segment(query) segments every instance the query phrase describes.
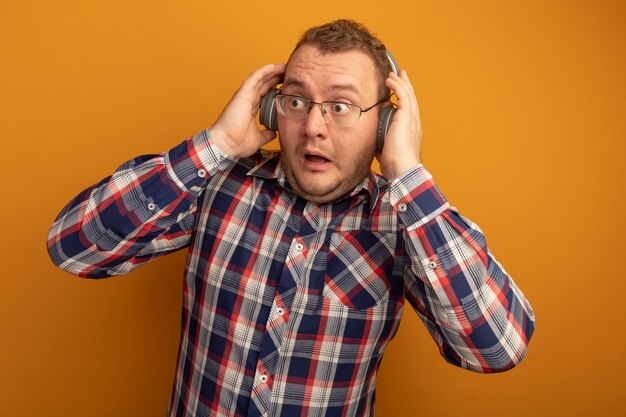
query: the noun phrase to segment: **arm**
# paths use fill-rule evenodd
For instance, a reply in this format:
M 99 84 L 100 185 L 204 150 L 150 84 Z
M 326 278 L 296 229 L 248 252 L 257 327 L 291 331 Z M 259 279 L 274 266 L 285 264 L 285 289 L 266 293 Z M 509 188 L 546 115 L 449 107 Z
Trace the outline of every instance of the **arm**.
M 53 262 L 62 269 L 79 276 L 97 278 L 128 273 L 133 269 L 150 260 L 181 248 L 188 244 L 194 220 L 198 199 L 207 181 L 225 162 L 225 156 L 215 145 L 210 145 L 205 131 L 163 154 L 142 156 L 127 162 L 117 169 L 114 174 L 82 192 L 63 209 L 53 224 L 48 236 L 48 252 Z
M 405 274 L 406 297 L 424 322 L 446 360 L 458 366 L 478 372 L 498 372 L 513 368 L 523 357 L 534 328 L 535 318 L 530 304 L 487 247 L 485 238 L 480 228 L 451 207 L 437 188 L 430 174 L 421 164 L 420 155 L 422 131 L 415 93 L 406 72 L 402 71 L 400 75 L 390 74 L 387 84 L 395 93 L 398 99 L 398 109 L 388 132 L 382 153 L 378 155 L 383 175 L 390 180 L 390 200 L 401 222 L 405 226 L 404 237 L 410 264 Z
M 437 188 L 425 167 L 419 166 L 392 182 L 391 188 L 391 202 L 398 214 L 400 220 L 406 227 L 404 233 L 406 250 L 410 260 L 410 266 L 405 273 L 406 297 L 424 322 L 439 348 L 441 354 L 449 363 L 478 372 L 499 372 L 512 368 L 524 357 L 529 340 L 533 332 L 535 320 L 533 310 L 521 291 L 488 249 L 485 238 L 480 228 L 451 207 Z
M 49 255 L 57 266 L 76 275 L 96 278 L 126 273 L 148 261 L 186 246 L 190 240 L 199 198 L 211 177 L 228 166 L 233 158 L 250 156 L 275 136 L 274 132 L 258 129 L 254 120 L 263 94 L 277 82 L 285 66 L 271 64 L 256 70 L 242 84 L 211 129 L 211 140 L 207 130 L 182 143 L 166 153 L 135 158 L 121 166 L 113 175 L 82 192 L 64 208 L 55 221 L 49 233 L 47 242 Z

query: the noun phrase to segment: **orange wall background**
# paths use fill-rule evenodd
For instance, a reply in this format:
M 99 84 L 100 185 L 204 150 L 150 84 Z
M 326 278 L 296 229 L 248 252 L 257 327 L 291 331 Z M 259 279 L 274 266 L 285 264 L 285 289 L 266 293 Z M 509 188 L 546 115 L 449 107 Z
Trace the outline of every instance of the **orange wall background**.
M 320 0 L 313 2 L 283 1 L 65 1 L 19 0 L 0 4 L 0 106 L 2 217 L 0 300 L 0 416 L 165 416 L 175 366 L 181 307 L 183 252 L 171 255 L 125 276 L 98 281 L 81 280 L 56 269 L 47 258 L 44 242 L 49 225 L 65 203 L 84 187 L 111 173 L 120 163 L 136 155 L 162 151 L 211 124 L 245 76 L 267 62 L 285 62 L 301 31 L 310 26 L 343 16 L 362 21 L 378 34 L 412 78 L 421 108 L 424 130 L 423 160 L 450 201 L 484 229 L 493 252 L 532 302 L 539 324 L 524 363 L 508 373 L 482 376 L 446 365 L 415 314 L 407 308 L 399 334 L 389 348 L 378 380 L 377 416 L 625 416 L 625 281 L 624 161 L 626 122 L 626 4 L 622 1 L 351 1 Z

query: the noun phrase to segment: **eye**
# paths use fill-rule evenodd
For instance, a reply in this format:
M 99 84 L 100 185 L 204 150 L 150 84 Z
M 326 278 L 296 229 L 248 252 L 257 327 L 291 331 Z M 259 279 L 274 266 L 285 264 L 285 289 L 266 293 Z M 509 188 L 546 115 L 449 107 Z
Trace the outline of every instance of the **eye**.
M 306 110 L 308 106 L 307 104 L 307 100 L 301 97 L 291 96 L 286 98 L 287 102 L 287 105 L 288 109 L 296 111 L 301 111 Z
M 352 108 L 352 106 L 348 104 L 339 102 L 332 102 L 330 106 L 330 111 L 331 109 L 332 114 L 339 115 L 345 115 L 351 112 Z

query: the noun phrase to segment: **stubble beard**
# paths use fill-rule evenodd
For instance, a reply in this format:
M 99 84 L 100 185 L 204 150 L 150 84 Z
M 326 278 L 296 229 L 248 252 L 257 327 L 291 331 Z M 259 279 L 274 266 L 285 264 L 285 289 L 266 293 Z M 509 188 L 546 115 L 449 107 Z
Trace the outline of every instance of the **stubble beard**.
M 314 187 L 306 184 L 298 178 L 288 159 L 281 153 L 281 165 L 288 181 L 294 192 L 299 196 L 311 202 L 318 203 L 327 203 L 335 200 L 347 194 L 351 191 L 367 177 L 371 171 L 371 164 L 374 157 L 375 149 L 373 146 L 372 149 L 368 149 L 361 157 L 357 158 L 355 168 L 349 175 L 344 178 L 337 178 L 330 184 L 319 187 Z

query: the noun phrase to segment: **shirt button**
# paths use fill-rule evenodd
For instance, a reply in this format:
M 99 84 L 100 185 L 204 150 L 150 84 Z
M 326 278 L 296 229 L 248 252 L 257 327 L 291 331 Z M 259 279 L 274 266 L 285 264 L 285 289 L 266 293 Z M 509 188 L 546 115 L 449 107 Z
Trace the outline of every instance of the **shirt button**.
M 277 311 L 278 315 L 282 316 L 284 313 L 285 312 L 284 309 L 279 307 L 276 311 Z
M 298 243 L 295 245 L 295 249 L 299 252 L 300 252 L 304 249 L 304 245 L 300 243 Z
M 431 260 L 429 264 L 429 266 L 431 269 L 435 269 L 437 266 L 437 265 L 436 261 L 432 260 Z
M 148 210 L 152 211 L 155 210 L 156 206 L 154 203 L 149 203 L 147 206 Z
M 407 208 L 407 205 L 404 203 L 400 203 L 398 206 L 398 210 L 401 212 L 406 212 Z
M 260 380 L 262 383 L 266 383 L 268 380 L 268 376 L 266 375 L 261 375 Z
M 197 171 L 197 175 L 202 178 L 206 177 L 207 173 L 205 169 L 200 169 Z

